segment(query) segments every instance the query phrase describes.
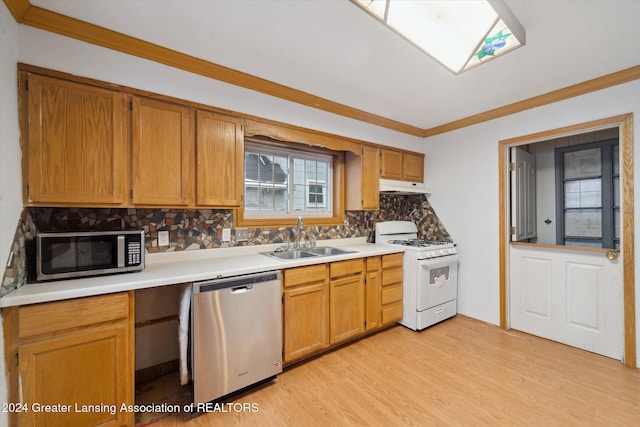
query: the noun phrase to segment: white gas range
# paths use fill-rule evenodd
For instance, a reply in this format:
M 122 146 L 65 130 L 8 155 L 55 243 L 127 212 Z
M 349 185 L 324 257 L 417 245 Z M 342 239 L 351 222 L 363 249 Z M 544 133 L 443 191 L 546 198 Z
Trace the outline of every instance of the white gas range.
M 403 318 L 399 323 L 413 330 L 420 330 L 456 315 L 458 253 L 456 245 L 450 242 L 430 241 L 417 239 L 417 228 L 414 222 L 406 221 L 390 221 L 377 223 L 375 235 L 376 243 L 381 244 L 402 246 L 405 251 L 403 259 L 403 296 Z

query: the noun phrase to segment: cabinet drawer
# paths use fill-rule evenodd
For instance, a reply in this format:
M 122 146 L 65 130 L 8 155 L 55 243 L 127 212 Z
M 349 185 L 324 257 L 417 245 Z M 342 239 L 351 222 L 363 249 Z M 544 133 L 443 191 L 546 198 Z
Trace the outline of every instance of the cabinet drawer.
M 390 269 L 383 269 L 382 276 L 382 282 L 383 286 L 390 285 L 403 282 L 403 272 L 402 268 L 397 267 Z
M 330 277 L 333 278 L 348 275 L 360 273 L 363 271 L 363 258 L 350 260 L 334 262 L 330 264 Z
M 325 264 L 293 268 L 284 270 L 284 288 L 307 283 L 322 282 L 327 278 L 327 265 Z
M 127 292 L 89 297 L 30 305 L 21 307 L 18 314 L 19 336 L 21 338 L 54 332 L 93 324 L 121 319 L 127 319 L 129 314 L 129 296 Z
M 399 304 L 394 304 L 389 306 L 382 309 L 382 324 L 386 324 L 398 321 L 402 319 L 403 313 L 403 307 L 402 303 L 397 303 Z
M 382 288 L 382 305 L 385 305 L 396 302 L 402 302 L 402 298 L 403 292 L 402 284 L 385 287 Z
M 382 260 L 382 268 L 384 269 L 403 265 L 403 253 L 394 253 L 396 254 L 383 255 Z
M 379 256 L 375 256 L 373 257 L 368 257 L 366 260 L 366 268 L 367 272 L 380 270 L 381 266 L 381 257 Z

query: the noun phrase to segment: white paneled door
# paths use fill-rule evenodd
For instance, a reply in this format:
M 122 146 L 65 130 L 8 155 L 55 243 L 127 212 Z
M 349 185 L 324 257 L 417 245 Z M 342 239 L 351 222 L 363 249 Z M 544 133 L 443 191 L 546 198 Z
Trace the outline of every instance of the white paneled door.
M 605 252 L 585 251 L 570 249 L 511 245 L 509 253 L 510 261 L 510 327 L 525 332 L 619 360 L 623 359 L 624 350 L 623 335 L 623 310 L 622 259 L 609 260 Z

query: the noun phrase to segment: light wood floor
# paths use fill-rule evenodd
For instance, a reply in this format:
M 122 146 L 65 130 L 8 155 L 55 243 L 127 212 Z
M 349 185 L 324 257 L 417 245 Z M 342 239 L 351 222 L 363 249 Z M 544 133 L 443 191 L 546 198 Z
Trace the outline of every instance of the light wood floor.
M 640 426 L 640 371 L 624 367 L 617 361 L 514 331 L 504 331 L 490 325 L 460 316 L 456 317 L 421 332 L 415 332 L 400 326 L 392 328 L 285 371 L 274 382 L 228 401 L 253 406 L 257 411 L 207 413 L 198 415 L 179 413 L 152 423 L 153 427 L 184 426 L 477 426 Z

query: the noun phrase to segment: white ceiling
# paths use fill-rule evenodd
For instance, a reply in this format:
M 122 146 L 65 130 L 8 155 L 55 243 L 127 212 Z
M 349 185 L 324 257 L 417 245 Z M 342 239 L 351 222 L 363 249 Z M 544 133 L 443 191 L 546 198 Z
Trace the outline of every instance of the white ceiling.
M 505 56 L 456 76 L 346 0 L 111 0 L 89 1 L 67 0 L 31 0 L 32 4 L 166 47 L 352 107 L 414 126 L 427 129 L 640 64 L 640 0 L 505 0 L 526 31 L 526 45 Z

